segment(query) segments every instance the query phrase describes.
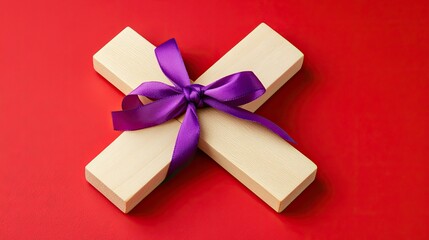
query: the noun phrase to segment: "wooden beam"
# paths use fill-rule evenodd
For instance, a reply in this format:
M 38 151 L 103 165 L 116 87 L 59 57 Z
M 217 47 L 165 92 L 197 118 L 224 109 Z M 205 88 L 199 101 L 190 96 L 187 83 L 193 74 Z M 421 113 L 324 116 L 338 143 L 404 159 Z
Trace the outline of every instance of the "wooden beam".
M 241 120 L 212 109 L 198 109 L 198 115 L 200 120 L 201 132 L 199 147 L 276 211 L 281 211 L 314 180 L 317 166 L 289 144 L 274 134 L 257 124 Z M 123 133 L 90 163 L 86 166 L 86 179 L 124 212 L 128 212 L 160 183 L 165 178 L 181 118 L 153 128 Z M 267 89 L 266 94 L 256 101 L 242 107 L 254 112 L 260 106 L 300 69 L 303 59 L 302 53 L 267 25 L 261 24 L 200 77 L 196 82 L 205 85 L 224 76 L 238 71 L 251 70 L 255 73 Z M 130 28 L 126 28 L 103 48 L 94 55 L 94 68 L 114 85 L 126 94 L 144 81 L 155 80 L 170 84 L 159 68 L 154 53 L 154 46 Z

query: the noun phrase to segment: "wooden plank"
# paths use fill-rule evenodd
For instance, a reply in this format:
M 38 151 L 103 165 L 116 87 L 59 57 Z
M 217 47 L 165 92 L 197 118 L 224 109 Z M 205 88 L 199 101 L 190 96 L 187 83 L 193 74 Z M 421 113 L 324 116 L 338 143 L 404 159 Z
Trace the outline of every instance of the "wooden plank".
M 122 211 L 126 213 L 133 208 L 165 179 L 180 124 L 177 120 L 171 120 L 166 123 L 155 127 L 137 131 L 125 131 L 85 167 L 85 174 L 87 180 Z M 126 94 L 143 82 L 153 80 L 161 81 L 170 84 L 169 80 L 162 73 L 157 63 L 154 53 L 155 47 L 131 29 L 127 27 L 94 55 L 93 60 L 95 69 L 115 86 Z
M 123 133 L 86 166 L 86 179 L 122 211 L 127 213 L 135 206 L 164 180 L 167 172 L 173 149 L 180 124 L 176 120 L 172 120 L 164 124 L 143 130 L 126 132 Z
M 199 147 L 274 209 L 280 212 L 302 191 L 314 180 L 317 167 L 309 160 L 286 142 L 259 125 L 240 120 L 212 109 L 201 109 L 198 113 L 202 130 Z M 144 197 L 160 183 L 165 176 L 168 167 L 175 138 L 180 124 L 173 120 L 164 126 L 132 132 L 125 132 L 89 164 L 86 168 L 87 180 L 92 184 L 124 212 L 128 212 Z M 206 84 L 228 74 L 244 70 L 254 71 L 267 89 L 267 93 L 259 100 L 244 106 L 248 110 L 254 111 L 294 74 L 301 68 L 303 57 L 302 53 L 265 24 L 261 24 L 251 33 L 199 78 L 196 82 Z M 168 83 L 167 79 L 162 74 L 156 62 L 153 51 L 154 47 L 130 28 L 126 28 L 94 56 L 94 65 L 97 71 L 126 94 L 143 81 L 154 79 Z M 160 141 L 151 141 L 156 131 L 156 137 L 163 133 Z M 158 156 L 156 160 L 152 156 Z

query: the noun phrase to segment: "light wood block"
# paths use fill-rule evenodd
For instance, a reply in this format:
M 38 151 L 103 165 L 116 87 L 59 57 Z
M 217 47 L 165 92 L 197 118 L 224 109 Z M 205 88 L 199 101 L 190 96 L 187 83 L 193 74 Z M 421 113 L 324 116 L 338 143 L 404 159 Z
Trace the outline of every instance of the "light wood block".
M 276 211 L 280 212 L 314 180 L 317 168 L 310 160 L 282 139 L 259 125 L 233 117 L 213 109 L 198 109 L 201 131 L 199 147 Z M 124 132 L 110 145 L 86 166 L 86 179 L 124 212 L 128 212 L 156 187 L 165 178 L 181 119 L 147 129 L 131 132 Z M 205 85 L 222 77 L 235 72 L 249 70 L 255 73 L 268 90 L 259 100 L 243 106 L 253 112 L 260 106 L 300 69 L 303 59 L 302 53 L 267 25 L 261 24 L 200 77 L 196 82 Z M 153 80 L 160 81 L 170 84 L 159 68 L 154 53 L 154 46 L 130 28 L 126 28 L 104 47 L 94 55 L 94 68 L 114 85 L 126 94 L 143 82 Z

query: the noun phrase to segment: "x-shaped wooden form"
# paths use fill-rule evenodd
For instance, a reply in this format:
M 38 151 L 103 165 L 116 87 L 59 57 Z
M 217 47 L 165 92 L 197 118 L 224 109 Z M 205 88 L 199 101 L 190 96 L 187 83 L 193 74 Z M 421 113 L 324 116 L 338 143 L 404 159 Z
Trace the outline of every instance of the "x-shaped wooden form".
M 210 108 L 198 109 L 201 132 L 199 147 L 201 149 L 275 210 L 280 212 L 314 180 L 317 168 L 315 164 L 281 138 L 258 124 L 242 120 Z M 182 120 L 179 118 L 155 127 L 141 130 L 124 132 L 92 161 L 85 168 L 86 179 L 120 209 L 126 214 L 165 179 L 179 127 Z M 285 39 L 265 24 L 261 24 L 194 82 L 205 85 L 222 77 L 236 72 L 248 70 L 253 71 L 267 89 L 266 93 L 256 101 L 241 107 L 253 112 L 259 107 L 302 67 L 303 54 Z M 94 55 L 94 66 L 97 71 L 126 95 L 144 81 L 158 81 L 171 84 L 161 71 L 154 55 L 154 46 L 130 28 L 126 28 Z

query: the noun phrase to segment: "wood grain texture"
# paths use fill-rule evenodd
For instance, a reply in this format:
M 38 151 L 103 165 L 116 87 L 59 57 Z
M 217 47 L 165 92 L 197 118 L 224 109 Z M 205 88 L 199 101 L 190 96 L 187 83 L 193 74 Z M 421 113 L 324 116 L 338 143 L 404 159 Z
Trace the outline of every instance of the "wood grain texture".
M 85 173 L 87 181 L 89 182 L 102 193 L 123 212 L 127 213 L 133 208 L 165 179 L 173 150 L 175 141 L 180 125 L 176 120 L 171 120 L 166 123 L 144 130 L 124 132 L 94 159 L 86 167 Z
M 314 180 L 317 167 L 301 153 L 276 135 L 257 124 L 241 120 L 213 109 L 199 109 L 198 114 L 201 126 L 200 148 L 274 209 L 280 212 Z M 90 163 L 86 167 L 87 180 L 124 212 L 128 212 L 164 179 L 181 119 L 171 121 L 167 124 L 134 132 L 125 132 Z M 300 69 L 303 59 L 302 53 L 267 25 L 261 24 L 200 77 L 195 82 L 204 85 L 237 71 L 252 70 L 268 90 L 259 100 L 243 106 L 253 112 L 260 106 Z M 94 55 L 94 67 L 104 77 L 126 94 L 143 82 L 149 80 L 156 80 L 169 83 L 159 68 L 153 52 L 155 47 L 131 29 L 127 28 Z

